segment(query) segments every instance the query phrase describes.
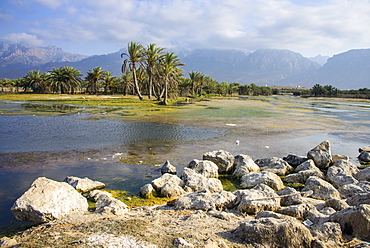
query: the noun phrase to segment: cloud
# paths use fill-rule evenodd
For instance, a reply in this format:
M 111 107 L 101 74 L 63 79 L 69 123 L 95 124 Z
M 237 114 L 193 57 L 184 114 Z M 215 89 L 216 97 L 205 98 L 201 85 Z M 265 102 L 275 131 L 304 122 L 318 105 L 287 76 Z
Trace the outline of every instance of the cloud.
M 0 40 L 11 43 L 21 43 L 28 46 L 40 46 L 44 43 L 42 41 L 38 39 L 35 35 L 31 35 L 24 33 L 12 33 L 4 36 L 0 37 Z

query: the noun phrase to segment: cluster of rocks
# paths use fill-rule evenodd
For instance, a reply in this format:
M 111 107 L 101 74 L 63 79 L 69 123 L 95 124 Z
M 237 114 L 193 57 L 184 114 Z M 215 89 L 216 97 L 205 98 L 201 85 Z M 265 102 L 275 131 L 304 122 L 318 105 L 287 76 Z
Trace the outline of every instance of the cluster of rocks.
M 38 224 L 48 222 L 57 219 L 61 219 L 67 216 L 88 212 L 89 208 L 87 199 L 89 198 L 96 202 L 96 206 L 95 213 L 101 213 L 114 214 L 119 215 L 127 212 L 128 208 L 126 204 L 114 198 L 107 192 L 99 190 L 105 187 L 105 184 L 88 178 L 81 178 L 70 176 L 65 178 L 64 182 L 55 181 L 44 177 L 40 177 L 35 180 L 27 191 L 19 198 L 15 202 L 11 208 L 11 211 L 18 220 L 31 222 Z
M 179 178 L 176 174 L 176 168 L 167 161 L 162 168 L 162 176 L 143 186 L 140 191 L 141 197 L 150 197 L 154 195 L 177 198 L 169 203 L 176 209 L 190 209 L 206 211 L 236 211 L 250 215 L 255 215 L 255 219 L 241 223 L 234 233 L 245 242 L 256 246 L 297 247 L 335 247 L 348 238 L 354 237 L 370 242 L 370 167 L 361 170 L 349 160 L 348 156 L 332 155 L 329 141 L 325 141 L 308 152 L 306 156 L 289 155 L 283 158 L 269 158 L 253 160 L 249 155 L 240 155 L 234 156 L 226 151 L 219 151 L 209 152 L 203 155 L 203 160 L 194 159 L 181 173 Z M 240 190 L 233 192 L 223 191 L 221 181 L 217 178 L 219 173 L 227 173 L 240 180 Z M 287 188 L 285 185 L 296 186 Z M 367 151 L 361 150 L 361 154 Z
M 145 198 L 157 195 L 176 199 L 168 202 L 169 206 L 176 210 L 194 210 L 205 211 L 220 219 L 225 218 L 230 214 L 236 213 L 255 216 L 255 218 L 240 222 L 238 227 L 232 231 L 239 240 L 255 247 L 336 247 L 342 245 L 346 240 L 354 238 L 370 242 L 370 167 L 361 170 L 345 156 L 332 155 L 329 141 L 325 141 L 308 152 L 306 156 L 289 155 L 283 158 L 268 158 L 253 160 L 250 156 L 242 154 L 235 156 L 224 150 L 205 153 L 202 160 L 195 159 L 177 176 L 176 168 L 168 160 L 161 169 L 162 175 L 140 189 L 140 195 Z M 106 192 L 98 190 L 105 187 L 103 183 L 84 178 L 68 177 L 61 183 L 42 177 L 35 180 L 31 186 L 14 204 L 11 210 L 17 219 L 37 223 L 43 223 L 77 213 L 88 212 L 87 198 L 93 199 L 96 203 L 95 213 L 123 215 L 129 210 L 126 205 Z M 239 190 L 232 192 L 224 191 L 221 182 L 218 178 L 220 173 L 229 174 L 239 181 Z M 367 149 L 362 147 L 360 156 L 366 157 Z

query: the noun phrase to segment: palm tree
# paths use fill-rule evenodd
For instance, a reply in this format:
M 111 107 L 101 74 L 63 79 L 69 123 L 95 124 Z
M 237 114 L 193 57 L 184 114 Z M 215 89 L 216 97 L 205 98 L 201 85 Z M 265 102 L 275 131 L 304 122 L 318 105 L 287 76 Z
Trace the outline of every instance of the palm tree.
M 133 75 L 132 71 L 127 71 L 126 73 L 122 74 L 121 78 L 122 78 L 123 83 L 123 87 L 124 95 L 126 95 L 128 94 L 128 90 L 133 91 L 132 89 L 133 87 Z
M 47 83 L 50 75 L 47 73 L 40 73 L 40 71 L 38 70 L 32 70 L 34 71 L 29 71 L 25 77 L 23 78 L 24 82 L 24 88 L 26 92 L 28 88 L 31 88 L 34 93 L 46 93 Z
M 163 52 L 164 48 L 161 48 L 157 46 L 158 45 L 152 43 L 148 45 L 145 54 L 146 67 L 148 76 L 148 86 L 147 84 L 148 90 L 148 98 L 152 100 L 153 80 L 153 71 L 154 69 L 156 64 L 161 60 L 163 56 Z
M 74 68 L 69 66 L 66 66 L 61 68 L 63 72 L 64 79 L 68 86 L 68 93 L 74 94 L 75 90 L 80 87 L 81 77 L 82 76 L 81 72 Z
M 177 56 L 173 53 L 169 53 L 167 52 L 164 57 L 163 61 L 162 62 L 162 74 L 164 83 L 163 86 L 163 99 L 162 104 L 167 105 L 168 91 L 168 85 L 171 78 L 172 76 L 174 81 L 177 81 L 179 76 L 179 75 L 183 74 L 180 72 L 179 74 L 179 70 L 178 66 L 183 66 L 184 64 L 179 61 L 179 57 Z
M 85 78 L 88 82 L 88 84 L 87 91 L 91 93 L 92 94 L 97 94 L 100 86 L 100 80 L 101 82 L 104 78 L 106 72 L 100 67 L 96 67 L 94 68 L 88 72 Z
M 128 45 L 128 49 L 127 53 L 122 53 L 121 56 L 122 58 L 126 56 L 128 58 L 124 60 L 122 67 L 122 73 L 124 73 L 128 71 L 132 71 L 133 73 L 133 80 L 136 93 L 138 96 L 140 100 L 144 100 L 140 92 L 140 89 L 138 85 L 136 73 L 136 68 L 138 64 L 139 67 L 142 66 L 143 58 L 145 54 L 145 50 L 143 46 L 138 43 L 134 42 L 130 42 Z
M 72 67 L 66 66 L 58 69 L 57 68 L 53 68 L 51 72 L 50 81 L 50 87 L 53 92 L 59 92 L 62 94 L 69 94 L 69 93 L 73 94 L 75 91 L 80 85 L 81 78 L 82 74 L 76 69 Z
M 104 76 L 103 80 L 104 88 L 104 93 L 107 94 L 109 89 L 115 84 L 116 79 L 113 75 L 112 77 L 112 73 L 107 71 Z

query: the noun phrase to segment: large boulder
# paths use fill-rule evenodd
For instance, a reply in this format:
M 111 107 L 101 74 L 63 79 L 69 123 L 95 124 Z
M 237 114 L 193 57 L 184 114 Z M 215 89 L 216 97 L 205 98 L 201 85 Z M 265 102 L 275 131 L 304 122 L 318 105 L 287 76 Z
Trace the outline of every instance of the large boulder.
M 357 180 L 362 181 L 366 181 L 370 182 L 370 167 L 368 167 L 356 173 L 354 176 Z
M 364 204 L 363 205 L 350 207 L 335 213 L 330 216 L 331 221 L 339 223 L 341 227 L 343 234 L 350 235 L 366 241 L 370 242 L 370 205 Z
M 184 168 L 184 169 L 181 176 L 184 182 L 186 187 L 191 188 L 194 192 L 202 190 L 207 190 L 211 192 L 212 193 L 216 192 L 220 192 L 224 189 L 220 180 L 215 178 L 207 178 L 191 169 L 187 168 Z
M 303 170 L 296 173 L 290 174 L 283 178 L 283 181 L 286 183 L 298 183 L 305 184 L 308 178 L 312 176 L 314 176 L 322 179 L 324 178 L 324 174 L 320 171 L 314 170 Z
M 335 222 L 326 222 L 324 223 L 317 224 L 310 226 L 310 228 L 311 234 L 319 241 L 324 243 L 326 245 L 323 247 L 342 247 L 342 245 L 341 245 L 343 241 L 342 232 L 341 228 L 339 224 Z
M 167 183 L 169 184 L 165 184 L 160 190 L 160 196 L 165 197 L 172 198 L 180 196 L 186 194 L 186 192 L 180 185 L 176 184 L 175 184 Z
M 311 204 L 300 204 L 298 205 L 293 205 L 285 207 L 280 208 L 277 213 L 279 213 L 291 216 L 296 218 L 302 221 L 308 219 L 314 223 L 318 223 L 322 221 L 327 216 L 319 212 L 315 206 Z
M 307 153 L 307 157 L 315 162 L 315 164 L 318 168 L 323 169 L 329 167 L 329 166 L 331 163 L 332 158 L 330 145 L 329 141 L 323 141 L 322 143 L 312 149 Z
M 233 193 L 237 196 L 235 205 L 236 205 L 238 211 L 247 213 L 248 214 L 256 214 L 263 211 L 277 211 L 280 207 L 280 199 L 279 195 L 275 194 L 273 189 L 263 184 L 260 184 L 251 189 L 245 190 L 239 190 Z
M 154 189 L 158 190 L 158 191 L 166 184 L 176 185 L 184 186 L 184 182 L 180 178 L 175 175 L 170 174 L 166 173 L 167 174 L 164 174 L 160 177 L 155 179 L 151 182 Z
M 229 208 L 233 206 L 236 196 L 230 192 L 224 191 L 216 193 L 211 193 L 206 190 L 204 191 L 200 191 L 193 193 L 188 194 L 179 198 L 175 202 L 175 209 L 188 209 L 208 211 L 209 210 L 220 210 L 224 208 L 224 207 Z
M 293 188 L 289 187 L 287 187 L 277 192 L 278 195 L 282 197 L 281 198 L 280 202 L 281 206 L 287 206 L 301 204 L 303 201 L 301 194 Z
M 209 160 L 215 163 L 218 167 L 218 172 L 221 173 L 226 172 L 230 172 L 232 169 L 234 162 L 235 158 L 234 157 L 231 153 L 228 152 L 223 150 L 219 150 L 219 151 L 208 152 L 203 155 L 203 160 Z
M 311 248 L 311 244 L 313 240 L 313 238 L 310 232 L 304 225 L 297 221 L 288 219 L 261 218 L 259 219 L 249 220 L 241 223 L 235 230 L 236 235 L 246 244 L 248 244 L 254 247 L 300 247 Z
M 292 154 L 288 155 L 288 156 L 283 158 L 283 160 L 284 160 L 290 164 L 291 166 L 296 167 L 308 160 L 308 158 L 303 156 L 299 156 Z
M 29 189 L 19 198 L 16 201 L 11 208 L 11 211 L 15 217 L 19 220 L 32 222 L 38 224 L 43 223 L 62 218 L 73 213 L 80 212 L 86 212 L 88 209 L 88 204 L 86 199 L 71 186 L 64 182 L 59 182 L 43 177 L 39 177 L 34 181 Z
M 345 200 L 341 200 L 333 198 L 331 198 L 326 201 L 325 202 L 325 207 L 329 207 L 334 209 L 336 211 L 340 211 L 344 209 L 349 207 L 349 206 Z
M 346 200 L 347 203 L 351 206 L 358 206 L 364 204 L 369 204 L 370 206 L 370 192 L 366 193 L 362 193 L 356 194 Z
M 322 200 L 327 200 L 331 198 L 335 198 L 340 199 L 340 194 L 336 188 L 332 185 L 326 181 L 317 177 L 313 176 L 312 176 L 307 179 L 305 187 L 302 190 L 303 192 L 308 191 L 312 191 L 311 197 Z
M 218 167 L 214 162 L 207 160 L 200 160 L 194 159 L 189 163 L 188 168 L 192 169 L 196 172 L 208 178 L 218 178 Z
M 370 162 L 370 152 L 366 151 L 361 151 L 361 152 L 358 157 L 358 158 L 360 162 L 364 162 L 366 163 Z
M 273 173 L 267 171 L 264 171 L 260 172 L 251 172 L 243 176 L 241 179 L 240 187 L 243 188 L 251 188 L 257 185 L 262 183 L 268 186 L 277 191 L 283 189 L 284 185 L 280 177 Z
M 162 175 L 167 173 L 170 174 L 176 175 L 177 173 L 176 167 L 171 164 L 170 161 L 166 160 L 166 161 L 163 165 L 161 169 L 161 173 Z
M 128 209 L 127 205 L 119 200 L 108 195 L 101 194 L 96 203 L 96 208 L 95 212 L 98 213 L 106 214 L 123 215 L 127 213 Z
M 101 182 L 97 181 L 94 181 L 86 177 L 85 178 L 81 178 L 72 176 L 69 176 L 65 178 L 64 181 L 73 187 L 77 190 L 81 192 L 88 192 L 97 189 L 101 189 L 105 188 L 105 184 Z
M 328 178 L 333 184 L 335 186 L 338 188 L 347 184 L 354 184 L 358 182 L 353 176 L 354 175 L 359 171 L 359 170 L 356 165 L 347 160 L 338 160 L 338 161 L 328 168 L 327 175 Z
M 349 198 L 357 194 L 366 193 L 370 193 L 370 182 L 365 181 L 361 181 L 354 184 L 347 184 L 339 188 L 338 191 L 339 191 L 342 198 Z
M 140 188 L 140 196 L 144 198 L 149 198 L 153 196 L 153 194 L 155 191 L 154 186 L 153 188 L 152 184 L 146 184 Z
M 282 176 L 294 171 L 294 169 L 289 163 L 284 160 L 280 158 L 274 157 L 270 158 L 258 159 L 254 161 L 259 167 L 260 167 L 261 171 L 266 171 Z
M 295 172 L 303 171 L 308 170 L 313 170 L 321 172 L 321 170 L 317 167 L 312 159 L 309 159 L 305 161 L 299 165 L 295 168 Z
M 232 176 L 239 179 L 244 175 L 250 172 L 258 172 L 260 171 L 260 167 L 256 164 L 250 156 L 241 154 L 236 156 L 235 155 L 234 167 L 234 171 L 232 175 Z

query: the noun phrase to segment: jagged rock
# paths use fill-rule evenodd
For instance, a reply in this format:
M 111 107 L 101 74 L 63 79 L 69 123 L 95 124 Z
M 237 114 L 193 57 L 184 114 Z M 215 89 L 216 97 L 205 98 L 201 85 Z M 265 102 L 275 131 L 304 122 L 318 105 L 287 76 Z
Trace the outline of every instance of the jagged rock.
M 203 155 L 203 160 L 209 160 L 215 163 L 218 167 L 218 172 L 221 173 L 226 172 L 230 172 L 232 169 L 234 162 L 235 158 L 234 157 L 231 153 L 228 152 L 223 150 L 218 150 L 220 151 L 207 152 L 207 153 Z
M 353 196 L 357 194 L 364 193 L 369 193 L 370 191 L 370 182 L 364 181 L 362 181 L 355 184 L 349 184 L 345 185 L 338 189 L 342 198 L 348 198 Z
M 318 223 L 321 220 L 327 216 L 319 212 L 315 206 L 311 204 L 300 204 L 298 205 L 294 205 L 285 207 L 281 207 L 277 212 L 283 214 L 291 216 L 303 221 L 304 220 L 308 219 L 314 223 Z
M 349 157 L 345 155 L 332 155 L 332 163 L 334 163 L 340 160 L 342 160 L 349 161 Z
M 299 156 L 292 154 L 288 155 L 288 156 L 283 158 L 283 160 L 284 160 L 290 164 L 291 166 L 296 167 L 308 160 L 308 158 L 303 156 Z
M 233 177 L 237 178 L 241 178 L 244 175 L 250 172 L 258 172 L 260 171 L 260 167 L 256 164 L 255 163 L 251 157 L 247 155 L 240 154 L 240 155 L 235 156 L 234 167 Z
M 305 184 L 308 178 L 312 176 L 314 176 L 323 179 L 324 177 L 324 176 L 323 172 L 315 170 L 303 170 L 296 173 L 290 174 L 283 178 L 283 181 L 286 183 L 298 183 Z
M 170 183 L 166 183 L 160 190 L 160 195 L 163 197 L 167 197 L 171 198 L 172 197 L 177 197 L 186 194 L 185 190 L 180 186 L 181 185 Z
M 92 190 L 94 191 L 90 191 L 88 195 L 88 198 L 92 198 L 95 202 L 102 196 L 104 195 L 109 197 L 113 196 L 108 192 L 107 192 L 99 190 Z
M 268 218 L 282 219 L 286 219 L 296 221 L 296 219 L 295 218 L 288 215 L 286 215 L 278 213 L 271 211 L 261 211 L 263 212 L 259 212 L 255 217 L 255 219 Z
M 15 246 L 19 243 L 14 239 L 13 239 L 6 237 L 2 237 L 0 240 L 0 248 L 6 248 L 17 247 Z
M 370 192 L 366 193 L 359 193 L 354 195 L 346 200 L 347 203 L 351 206 L 358 206 L 362 204 L 369 204 L 370 206 Z
M 261 171 L 266 171 L 282 176 L 295 170 L 294 169 L 293 167 L 289 165 L 289 163 L 284 160 L 280 158 L 274 157 L 270 158 L 258 159 L 254 161 L 259 167 L 260 167 Z
M 180 178 L 175 175 L 169 174 L 165 173 L 167 174 L 164 174 L 160 177 L 152 181 L 152 185 L 154 188 L 155 189 L 159 191 L 165 184 L 172 184 L 172 185 L 176 184 L 182 186 L 184 186 L 184 183 Z
M 202 175 L 205 177 L 210 178 L 218 178 L 218 167 L 214 162 L 207 160 L 200 160 L 194 159 L 189 163 L 188 168 L 189 168 Z
M 326 245 L 323 247 L 336 247 L 340 246 L 341 242 L 343 241 L 342 232 L 341 228 L 339 224 L 335 222 L 324 222 L 326 223 L 312 225 L 309 229 L 310 229 L 312 236 L 324 243 Z
M 319 212 L 327 216 L 329 216 L 337 211 L 333 208 L 331 207 L 324 207 L 323 209 L 319 210 Z
M 338 161 L 328 168 L 327 175 L 328 179 L 338 188 L 347 184 L 355 184 L 358 182 L 352 175 L 356 174 L 359 170 L 356 165 L 355 165 L 349 161 L 343 160 L 338 160 Z
M 317 167 L 312 159 L 309 159 L 307 160 L 301 164 L 299 165 L 295 168 L 295 172 L 303 171 L 308 170 L 314 170 L 320 172 L 322 171 Z
M 305 187 L 301 190 L 304 192 L 305 191 L 313 191 L 311 197 L 318 199 L 325 200 L 327 200 L 331 198 L 336 198 L 340 199 L 340 194 L 336 188 L 332 185 L 324 180 L 314 176 L 312 176 L 307 179 Z
M 224 191 L 216 193 L 211 193 L 206 190 L 205 191 L 201 191 L 188 194 L 181 197 L 176 200 L 175 205 L 175 209 L 185 209 L 202 210 L 206 211 L 211 210 L 223 209 L 225 207 L 229 208 L 233 207 L 236 196 L 230 192 Z
M 366 181 L 370 182 L 370 167 L 368 167 L 366 168 L 362 170 L 361 170 L 354 175 L 355 178 L 360 181 Z
M 360 162 L 370 162 L 370 152 L 366 151 L 362 151 L 359 155 L 358 158 Z
M 333 198 L 331 198 L 326 201 L 325 200 L 325 205 L 326 207 L 330 207 L 334 209 L 336 211 L 340 211 L 344 209 L 349 207 L 349 206 L 346 201 Z
M 330 164 L 332 159 L 330 145 L 329 141 L 323 141 L 323 142 L 308 152 L 307 156 L 308 158 L 313 160 L 314 161 L 316 166 L 321 169 L 327 168 Z
M 284 219 L 266 218 L 261 218 L 243 222 L 236 228 L 235 232 L 238 237 L 245 243 L 255 247 L 310 247 L 313 240 L 313 238 L 310 232 L 304 225 L 297 221 L 293 220 Z
M 176 247 L 181 248 L 194 248 L 194 245 L 188 242 L 182 238 L 175 238 L 173 242 Z
M 277 191 L 283 189 L 284 185 L 282 181 L 279 176 L 270 172 L 264 171 L 260 172 L 251 172 L 245 175 L 241 178 L 241 182 L 240 187 L 243 188 L 251 188 L 259 184 L 263 183 Z
M 336 222 L 340 224 L 343 234 L 350 235 L 366 241 L 370 242 L 370 205 L 364 204 L 363 205 L 350 207 L 335 213 L 330 216 L 330 221 Z
M 325 201 L 323 200 L 316 199 L 309 197 L 305 197 L 303 194 L 302 199 L 304 204 L 311 204 L 313 205 L 319 210 L 323 209 L 325 206 Z M 304 193 L 303 191 L 302 193 Z
M 197 173 L 193 170 L 188 168 L 184 168 L 181 177 L 185 183 L 185 186 L 191 188 L 194 192 L 206 189 L 210 191 L 211 193 L 218 192 L 222 191 L 223 189 L 222 184 L 220 180 L 215 178 L 207 178 L 202 175 Z
M 11 211 L 15 217 L 19 220 L 32 222 L 37 224 L 40 223 L 48 222 L 55 219 L 60 219 L 75 212 L 84 212 L 88 210 L 88 204 L 86 199 L 71 186 L 64 182 L 59 182 L 43 177 L 39 177 L 34 181 L 29 189 L 19 198 L 16 201 L 11 208 Z
M 277 211 L 280 207 L 280 197 L 274 193 L 274 190 L 264 184 L 260 184 L 251 189 L 245 190 L 239 190 L 233 193 L 237 196 L 235 205 L 237 206 L 237 210 L 249 214 L 256 214 L 262 211 L 268 210 L 269 211 Z
M 101 182 L 97 181 L 94 181 L 86 177 L 84 178 L 80 178 L 72 176 L 69 176 L 65 178 L 64 181 L 73 187 L 77 190 L 81 192 L 88 192 L 96 189 L 100 189 L 105 188 L 105 184 Z
M 144 186 L 140 188 L 140 196 L 144 198 L 151 198 L 149 197 L 153 196 L 153 194 L 155 191 L 154 186 L 153 188 L 152 184 L 145 184 Z
M 122 215 L 126 213 L 127 213 L 128 209 L 127 205 L 122 202 L 121 201 L 110 196 L 105 195 L 101 195 L 96 203 L 96 208 L 95 212 L 98 213 L 107 214 Z
M 370 146 L 366 147 L 363 147 L 359 148 L 359 152 L 361 153 L 363 151 L 370 152 Z
M 364 243 L 360 243 L 356 245 L 350 247 L 353 248 L 370 248 L 370 243 L 366 243 L 368 242 Z
M 286 196 L 281 198 L 280 202 L 281 206 L 288 206 L 293 205 L 300 204 L 303 202 L 302 197 L 300 194 L 296 194 L 299 193 L 293 188 L 287 187 L 277 192 L 278 195 L 281 196 L 288 195 Z
M 161 169 L 161 173 L 162 175 L 167 173 L 170 174 L 176 175 L 177 171 L 175 166 L 173 166 L 167 159 L 166 161 L 163 165 Z

